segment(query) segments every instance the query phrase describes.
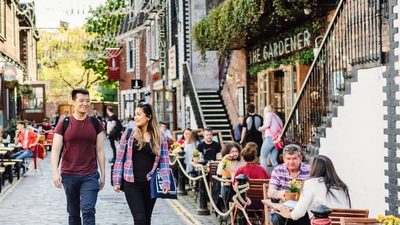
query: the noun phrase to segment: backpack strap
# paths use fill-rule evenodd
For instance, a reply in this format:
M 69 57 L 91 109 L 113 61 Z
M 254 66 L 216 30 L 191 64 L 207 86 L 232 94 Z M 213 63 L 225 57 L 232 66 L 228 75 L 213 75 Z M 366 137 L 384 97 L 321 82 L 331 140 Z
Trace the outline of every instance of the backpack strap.
M 96 117 L 92 116 L 90 116 L 91 121 L 96 131 L 96 135 L 100 132 L 99 121 Z
M 62 134 L 63 138 L 62 142 L 62 146 L 60 150 L 59 158 L 58 163 L 57 165 L 59 166 L 61 159 L 64 146 L 64 141 L 65 143 L 64 139 L 65 133 L 69 125 L 70 119 L 69 115 L 68 117 L 67 115 L 63 120 Z

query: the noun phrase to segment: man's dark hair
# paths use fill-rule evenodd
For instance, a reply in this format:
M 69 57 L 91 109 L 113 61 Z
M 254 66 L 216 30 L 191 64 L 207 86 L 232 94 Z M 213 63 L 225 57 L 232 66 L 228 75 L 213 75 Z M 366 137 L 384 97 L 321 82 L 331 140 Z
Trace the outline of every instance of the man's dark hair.
M 112 114 L 114 111 L 114 110 L 112 106 L 107 106 L 107 110 L 111 112 Z
M 254 113 L 255 111 L 255 105 L 251 103 L 247 105 L 247 112 L 250 113 Z
M 89 91 L 83 88 L 77 88 L 79 89 L 74 89 L 71 94 L 72 100 L 76 100 L 77 93 L 78 94 L 89 95 Z
M 26 122 L 24 121 L 19 121 L 18 120 L 17 125 L 20 124 L 24 126 L 25 129 L 27 126 Z
M 206 131 L 213 133 L 213 129 L 208 127 L 203 130 Z

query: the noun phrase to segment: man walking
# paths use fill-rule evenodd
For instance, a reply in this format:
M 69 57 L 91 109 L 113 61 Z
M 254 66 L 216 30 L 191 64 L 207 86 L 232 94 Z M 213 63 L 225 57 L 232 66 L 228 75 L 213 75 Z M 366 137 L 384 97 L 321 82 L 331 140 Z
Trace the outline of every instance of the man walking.
M 88 116 L 88 112 L 90 104 L 89 92 L 84 89 L 76 89 L 72 91 L 72 98 L 75 109 L 74 113 L 70 116 L 60 120 L 55 129 L 55 134 L 53 142 L 51 159 L 52 165 L 53 183 L 58 188 L 64 187 L 67 201 L 67 210 L 69 214 L 69 225 L 81 225 L 81 211 L 84 225 L 95 225 L 95 206 L 99 190 L 103 189 L 105 182 L 105 166 L 104 143 L 104 135 L 103 128 L 98 120 Z M 58 171 L 58 165 L 61 149 L 63 148 L 62 154 L 61 171 L 61 176 Z M 98 166 L 100 169 L 100 175 L 98 171 Z
M 114 114 L 113 109 L 111 106 L 108 106 L 106 110 L 108 117 L 106 127 L 107 134 L 109 139 L 111 148 L 113 152 L 113 158 L 109 160 L 109 163 L 114 163 L 116 156 L 116 147 L 115 142 L 120 138 L 121 130 L 119 129 L 119 125 L 120 123 L 117 116 Z

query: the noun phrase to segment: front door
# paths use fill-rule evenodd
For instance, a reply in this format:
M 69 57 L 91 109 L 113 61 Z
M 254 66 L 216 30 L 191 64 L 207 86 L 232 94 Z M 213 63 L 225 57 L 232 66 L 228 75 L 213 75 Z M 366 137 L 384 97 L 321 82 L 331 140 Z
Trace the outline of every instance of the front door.
M 296 83 L 294 67 L 289 65 L 282 68 L 284 69 L 273 70 L 269 69 L 258 74 L 258 113 L 263 116 L 263 111 L 264 107 L 270 104 L 274 106 L 276 112 L 284 122 L 290 114 L 295 101 Z

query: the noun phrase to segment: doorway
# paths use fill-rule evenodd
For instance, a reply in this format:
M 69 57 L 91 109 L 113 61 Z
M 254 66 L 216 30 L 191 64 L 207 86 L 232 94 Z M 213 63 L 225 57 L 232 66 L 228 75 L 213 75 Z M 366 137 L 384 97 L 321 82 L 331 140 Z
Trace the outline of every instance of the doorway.
M 263 111 L 264 107 L 270 104 L 274 106 L 277 113 L 284 122 L 289 115 L 295 102 L 296 94 L 296 74 L 295 67 L 290 65 L 282 66 L 277 69 L 268 69 L 263 72 L 258 74 L 258 113 L 263 116 Z

